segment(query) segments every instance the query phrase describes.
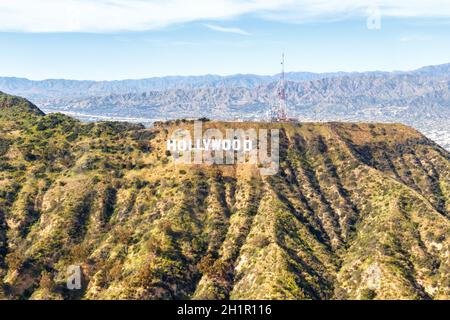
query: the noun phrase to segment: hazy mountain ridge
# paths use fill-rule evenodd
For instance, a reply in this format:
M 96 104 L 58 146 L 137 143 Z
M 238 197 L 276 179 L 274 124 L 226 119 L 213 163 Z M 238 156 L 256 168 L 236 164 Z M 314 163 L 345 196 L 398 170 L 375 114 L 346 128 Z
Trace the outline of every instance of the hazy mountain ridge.
M 175 89 L 182 89 L 186 90 L 213 87 L 211 88 L 234 87 L 253 88 L 262 84 L 269 83 L 277 80 L 279 76 L 267 76 L 238 74 L 230 76 L 207 75 L 203 76 L 172 76 L 133 80 L 103 81 L 80 81 L 57 79 L 53 79 L 38 81 L 29 80 L 24 78 L 14 78 L 0 77 L 0 89 L 8 92 L 26 97 L 30 99 L 53 99 L 62 98 L 66 99 L 108 95 L 113 93 L 118 94 L 139 93 L 147 91 L 157 91 Z M 300 73 L 288 73 L 287 78 L 293 81 L 299 81 L 334 76 L 334 74 L 319 74 L 298 72 Z M 336 77 L 342 73 L 335 73 Z
M 185 89 L 194 89 L 211 87 L 215 88 L 226 87 L 236 87 L 253 88 L 263 84 L 278 81 L 279 75 L 269 75 L 237 74 L 228 76 L 211 75 L 195 76 L 175 76 L 157 77 L 142 79 L 119 80 L 113 81 L 93 81 L 56 79 L 38 80 L 37 81 L 24 78 L 10 77 L 0 77 L 0 90 L 13 94 L 23 96 L 29 99 L 78 98 L 90 96 L 100 96 L 114 93 L 118 94 L 133 93 L 137 93 L 156 90 Z M 392 74 L 417 74 L 438 77 L 448 77 L 450 64 L 426 67 L 407 72 L 393 72 L 393 73 L 377 71 L 371 72 L 338 72 L 324 73 L 302 72 L 287 72 L 286 75 L 287 80 L 296 82 L 297 81 L 314 80 L 347 76 L 354 77 L 365 75 L 375 75 L 380 76 Z
M 215 119 L 229 120 L 238 119 L 261 119 L 272 106 L 277 104 L 277 95 L 276 82 L 279 76 L 235 75 L 225 77 L 209 75 L 192 77 L 168 77 L 104 82 L 56 80 L 36 81 L 13 78 L 0 78 L 0 89 L 10 93 L 21 94 L 30 99 L 47 112 L 65 112 L 87 119 L 104 118 L 133 119 L 133 121 L 151 122 L 155 119 L 195 118 L 205 116 Z M 287 95 L 290 115 L 302 120 L 319 121 L 366 121 L 399 122 L 414 126 L 438 142 L 443 146 L 450 150 L 450 85 L 450 64 L 431 66 L 408 72 L 331 73 L 327 74 L 301 73 L 287 73 L 288 82 Z
M 398 75 L 389 77 L 369 76 L 327 78 L 318 80 L 297 82 L 287 82 L 287 99 L 294 117 L 299 112 L 311 110 L 315 107 L 328 106 L 340 106 L 360 108 L 376 106 L 384 107 L 399 106 L 436 105 L 446 108 L 450 107 L 450 80 L 435 80 L 431 78 L 407 75 Z M 189 89 L 174 89 L 163 91 L 152 91 L 140 93 L 114 94 L 104 96 L 70 100 L 65 99 L 44 103 L 43 107 L 60 108 L 70 110 L 87 110 L 92 111 L 110 108 L 113 113 L 122 111 L 129 114 L 131 108 L 149 108 L 148 113 L 154 116 L 151 112 L 180 111 L 204 112 L 204 114 L 193 114 L 192 116 L 204 115 L 218 108 L 221 112 L 233 111 L 240 112 L 240 108 L 251 107 L 241 113 L 245 115 L 253 105 L 266 110 L 277 102 L 276 83 L 270 83 L 253 88 L 235 87 L 228 87 Z M 211 114 L 211 117 L 217 117 L 224 118 L 223 114 Z
M 450 146 L 450 79 L 405 74 L 384 76 L 370 75 L 351 77 L 340 77 L 298 82 L 287 82 L 287 95 L 290 116 L 312 121 L 362 121 L 401 122 L 415 127 L 427 133 L 430 129 L 443 131 L 443 139 L 437 139 L 445 148 Z M 81 99 L 53 101 L 41 105 L 46 111 L 54 110 L 103 115 L 114 117 L 153 118 L 175 119 L 181 117 L 189 118 L 206 116 L 215 119 L 229 120 L 236 119 L 263 119 L 266 112 L 277 102 L 277 92 L 275 82 L 251 88 L 233 87 L 205 88 L 188 90 L 178 89 L 163 91 L 155 91 L 136 94 L 119 94 Z
M 204 128 L 280 128 L 280 172 L 274 176 L 260 176 L 256 165 L 189 166 L 174 165 L 165 145 L 173 130 L 181 128 L 192 129 L 192 122 L 180 121 L 158 124 L 151 129 L 124 123 L 83 123 L 61 114 L 44 115 L 9 104 L 0 109 L 0 266 L 0 298 L 17 299 L 183 299 L 448 299 L 450 295 L 450 260 L 450 154 L 416 131 L 403 125 L 385 124 L 302 123 L 298 124 L 204 122 Z M 66 272 L 69 265 L 81 265 L 84 277 L 83 291 L 71 291 L 66 288 Z

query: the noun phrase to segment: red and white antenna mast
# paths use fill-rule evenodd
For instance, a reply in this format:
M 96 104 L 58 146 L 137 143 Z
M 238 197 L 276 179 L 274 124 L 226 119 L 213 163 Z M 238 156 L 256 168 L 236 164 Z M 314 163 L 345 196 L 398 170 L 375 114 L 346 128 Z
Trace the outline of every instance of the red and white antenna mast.
M 282 71 L 281 69 L 281 74 L 278 86 L 278 88 L 279 104 L 277 118 L 278 121 L 287 121 L 287 110 L 286 95 L 286 91 L 285 70 L 285 57 L 283 52 L 282 56 L 281 65 Z

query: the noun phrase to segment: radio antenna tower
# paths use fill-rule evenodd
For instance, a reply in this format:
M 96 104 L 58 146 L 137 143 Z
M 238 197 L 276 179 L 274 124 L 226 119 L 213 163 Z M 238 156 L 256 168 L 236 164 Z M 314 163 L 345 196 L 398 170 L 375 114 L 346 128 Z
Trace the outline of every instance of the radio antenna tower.
M 278 104 L 274 104 L 268 112 L 269 119 L 273 122 L 288 122 L 287 112 L 286 91 L 285 68 L 285 56 L 283 52 L 281 62 L 281 71 L 280 78 L 277 84 Z
M 278 86 L 279 106 L 277 118 L 278 118 L 278 121 L 287 121 L 287 110 L 286 95 L 286 91 L 285 70 L 285 56 L 283 52 L 282 54 L 281 67 L 281 74 Z
M 274 105 L 271 111 L 271 120 L 275 122 L 285 122 L 288 120 L 287 115 L 286 89 L 285 70 L 285 58 L 283 52 L 281 63 L 281 71 L 280 78 L 277 85 L 278 95 L 278 105 Z

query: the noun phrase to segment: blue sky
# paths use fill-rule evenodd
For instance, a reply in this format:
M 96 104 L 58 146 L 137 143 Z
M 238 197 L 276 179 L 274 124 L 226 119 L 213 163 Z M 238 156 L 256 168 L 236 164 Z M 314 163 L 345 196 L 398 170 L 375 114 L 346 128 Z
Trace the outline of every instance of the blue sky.
M 85 0 L 71 0 L 68 7 L 54 7 L 54 0 L 42 0 L 44 8 L 33 7 L 29 0 L 5 0 L 0 5 L 0 76 L 14 76 L 35 79 L 57 78 L 105 80 L 139 78 L 170 75 L 232 74 L 239 73 L 272 74 L 279 72 L 280 53 L 285 51 L 287 71 L 309 71 L 318 72 L 384 70 L 409 70 L 422 66 L 450 62 L 450 1 L 430 1 L 425 5 L 415 1 L 404 2 L 404 8 L 397 4 L 404 1 L 381 1 L 380 5 L 373 7 L 366 1 L 305 1 L 285 0 L 285 6 L 278 7 L 278 2 L 269 0 L 237 1 L 218 0 L 217 5 L 204 8 L 189 8 L 177 0 L 169 0 L 167 5 L 161 5 L 161 1 L 143 0 L 104 0 L 90 1 L 88 7 Z M 379 29 L 368 29 L 367 20 L 374 8 L 380 13 L 381 25 Z M 104 5 L 111 7 L 112 16 L 103 16 Z M 152 14 L 146 15 L 143 5 L 151 5 Z M 192 6 L 205 6 L 204 0 L 193 1 Z M 26 19 L 34 11 L 34 22 Z M 53 8 L 53 16 L 45 12 Z M 186 12 L 173 13 L 177 8 Z

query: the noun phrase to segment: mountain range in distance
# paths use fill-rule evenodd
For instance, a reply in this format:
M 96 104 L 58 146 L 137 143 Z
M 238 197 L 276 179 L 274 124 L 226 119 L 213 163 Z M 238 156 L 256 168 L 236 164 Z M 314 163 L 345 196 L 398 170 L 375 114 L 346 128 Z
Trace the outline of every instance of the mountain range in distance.
M 203 76 L 174 76 L 136 80 L 102 81 L 50 80 L 36 81 L 20 78 L 0 78 L 0 91 L 22 96 L 29 99 L 46 112 L 60 112 L 72 115 L 81 119 L 94 120 L 103 119 L 123 120 L 146 123 L 161 120 L 180 118 L 206 117 L 219 120 L 261 120 L 269 109 L 277 103 L 277 83 L 279 75 L 268 76 L 239 74 L 228 76 L 207 75 Z M 287 97 L 290 116 L 306 121 L 353 121 L 398 122 L 413 126 L 445 148 L 450 149 L 450 64 L 430 66 L 411 71 L 347 73 L 343 72 L 328 73 L 291 72 L 286 74 L 287 84 Z
M 30 80 L 25 78 L 11 77 L 0 77 L 0 90 L 32 99 L 49 98 L 70 98 L 107 95 L 114 93 L 119 94 L 176 89 L 186 89 L 234 87 L 253 88 L 265 84 L 278 81 L 280 75 L 235 74 L 226 76 L 214 75 L 153 77 L 142 79 L 136 79 L 105 81 L 79 80 L 54 79 L 38 80 Z M 336 72 L 324 73 L 302 72 L 286 72 L 286 79 L 293 82 L 317 80 L 326 78 L 371 76 L 383 76 L 408 74 L 441 78 L 446 78 L 450 76 L 450 63 L 434 66 L 429 66 L 411 71 L 403 71 L 387 72 L 383 71 L 361 72 Z

